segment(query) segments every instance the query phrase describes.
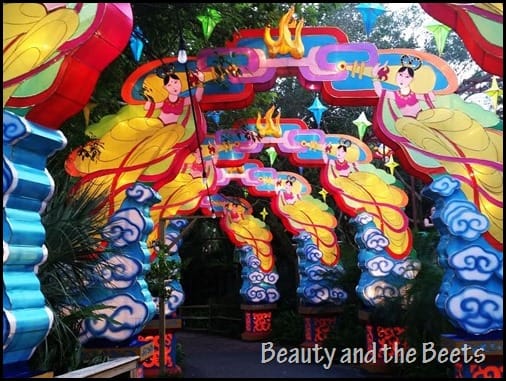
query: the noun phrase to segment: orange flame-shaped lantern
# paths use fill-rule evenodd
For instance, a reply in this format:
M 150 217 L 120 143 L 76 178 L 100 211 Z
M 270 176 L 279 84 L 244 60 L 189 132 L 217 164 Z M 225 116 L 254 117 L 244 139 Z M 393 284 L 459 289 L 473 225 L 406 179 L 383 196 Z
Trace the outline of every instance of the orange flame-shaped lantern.
M 270 26 L 267 26 L 264 31 L 264 40 L 271 58 L 275 57 L 278 54 L 290 54 L 293 58 L 298 59 L 302 58 L 304 54 L 304 46 L 302 42 L 301 33 L 304 23 L 304 19 L 296 20 L 293 17 L 295 10 L 294 6 L 291 6 L 287 13 L 281 17 L 279 24 L 279 35 L 277 40 L 273 39 L 271 35 L 271 30 Z M 290 28 L 295 28 L 295 37 L 292 39 Z

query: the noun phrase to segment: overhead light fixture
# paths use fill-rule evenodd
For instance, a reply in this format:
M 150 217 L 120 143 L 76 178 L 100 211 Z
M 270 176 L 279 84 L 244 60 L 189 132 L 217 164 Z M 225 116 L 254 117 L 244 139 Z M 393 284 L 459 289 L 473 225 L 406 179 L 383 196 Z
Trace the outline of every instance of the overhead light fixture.
M 203 170 L 202 177 L 203 185 L 205 186 L 210 207 L 211 215 L 211 216 L 214 220 L 217 217 L 213 204 L 210 193 L 209 187 L 207 174 L 205 169 L 205 165 L 203 164 Z M 205 163 L 204 162 L 201 151 L 200 149 L 201 158 L 202 163 Z
M 184 64 L 186 63 L 188 58 L 187 55 L 185 44 L 185 42 L 183 38 L 182 31 L 180 34 L 179 49 L 178 53 L 178 57 L 177 59 L 179 63 Z
M 198 150 L 202 167 L 202 178 L 203 184 L 207 192 L 208 199 L 209 199 L 211 215 L 214 220 L 217 217 L 211 198 L 209 187 L 208 178 L 205 167 L 205 162 L 202 150 L 201 143 L 202 140 L 199 132 L 199 128 L 195 112 L 194 99 L 192 93 L 192 89 L 190 84 L 189 75 L 189 71 L 187 65 L 185 65 L 185 69 L 186 79 L 189 86 L 189 93 L 190 103 L 192 115 L 196 125 L 195 127 L 195 131 L 198 144 Z M 180 35 L 178 56 L 177 58 L 178 62 L 182 64 L 186 64 L 188 58 L 182 31 L 180 28 Z

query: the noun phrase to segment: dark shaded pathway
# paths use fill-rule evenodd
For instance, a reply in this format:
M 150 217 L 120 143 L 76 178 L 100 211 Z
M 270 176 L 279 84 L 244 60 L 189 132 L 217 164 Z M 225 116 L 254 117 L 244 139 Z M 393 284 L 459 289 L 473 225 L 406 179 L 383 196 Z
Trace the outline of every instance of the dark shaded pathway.
M 176 341 L 182 344 L 185 357 L 182 365 L 184 378 L 370 378 L 374 376 L 357 367 L 338 365 L 333 365 L 327 370 L 322 366 L 328 362 L 323 361 L 318 364 L 299 364 L 279 363 L 275 360 L 262 364 L 262 342 L 247 342 L 208 334 L 183 331 L 177 331 L 176 336 Z

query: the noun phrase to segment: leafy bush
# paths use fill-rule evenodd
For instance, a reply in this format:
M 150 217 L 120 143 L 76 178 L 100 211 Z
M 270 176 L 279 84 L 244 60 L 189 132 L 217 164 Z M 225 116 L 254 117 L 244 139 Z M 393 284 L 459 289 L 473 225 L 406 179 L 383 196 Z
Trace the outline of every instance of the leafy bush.
M 58 171 L 54 179 L 56 186 L 54 194 L 42 215 L 42 223 L 46 231 L 46 245 L 48 253 L 47 259 L 39 268 L 38 275 L 42 292 L 46 300 L 46 304 L 54 313 L 54 322 L 47 337 L 36 349 L 30 360 L 30 366 L 36 371 L 52 371 L 57 375 L 89 365 L 83 363 L 78 336 L 82 320 L 88 318 L 102 319 L 94 311 L 108 306 L 98 305 L 83 307 L 77 299 L 85 296 L 87 285 L 97 280 L 97 260 L 105 252 L 99 248 L 102 242 L 101 231 L 104 220 L 99 212 L 106 195 L 85 187 L 77 193 L 72 192 L 73 184 L 70 178 L 63 171 Z
M 450 323 L 440 312 L 435 305 L 435 298 L 439 290 L 443 275 L 443 269 L 438 265 L 434 263 L 430 256 L 424 256 L 422 260 L 422 268 L 411 288 L 408 293 L 410 300 L 409 306 L 404 313 L 403 325 L 406 329 L 405 334 L 405 338 L 410 348 L 415 348 L 418 354 L 422 354 L 422 347 L 423 343 L 433 342 L 437 347 L 440 343 L 442 334 L 455 332 L 455 328 Z M 417 356 L 417 362 L 410 364 L 402 364 L 397 367 L 396 371 L 398 376 L 448 378 L 452 372 L 451 365 L 441 364 L 436 361 L 423 364 L 421 362 L 421 356 Z
M 341 244 L 341 263 L 345 271 L 339 278 L 336 285 L 344 290 L 349 295 L 343 306 L 343 311 L 337 317 L 335 327 L 329 333 L 323 345 L 327 347 L 337 348 L 338 352 L 342 348 L 359 348 L 365 346 L 365 333 L 363 325 L 358 320 L 358 312 L 363 305 L 355 290 L 359 280 L 361 272 L 357 264 L 357 248 L 350 244 Z
M 291 309 L 278 309 L 273 312 L 272 325 L 272 340 L 276 343 L 281 345 L 296 346 L 302 343 L 304 339 L 304 320 L 301 315 Z
M 406 306 L 401 298 L 394 298 L 370 310 L 369 322 L 375 324 L 383 326 L 400 326 L 405 327 L 404 338 L 409 348 L 415 348 L 419 355 L 422 350 L 422 343 L 433 342 L 438 346 L 442 334 L 454 332 L 454 328 L 444 316 L 440 313 L 435 304 L 435 299 L 442 281 L 444 271 L 435 261 L 435 250 L 438 239 L 437 235 L 416 235 L 414 242 L 414 248 L 422 264 L 421 270 L 409 289 L 407 298 L 411 302 Z M 360 276 L 360 271 L 356 264 L 356 254 L 354 248 L 342 245 L 341 262 L 347 271 L 339 280 L 339 285 L 348 292 L 348 299 L 343 306 L 343 311 L 338 317 L 335 327 L 329 334 L 323 346 L 338 348 L 338 352 L 343 348 L 365 348 L 366 338 L 364 324 L 359 321 L 358 314 L 364 307 L 363 303 L 358 299 L 355 288 Z M 417 356 L 417 362 L 409 364 L 396 364 L 391 370 L 391 375 L 399 377 L 423 377 L 446 378 L 451 377 L 452 369 L 447 365 L 434 362 L 425 364 L 421 364 L 421 356 Z
M 181 260 L 176 260 L 170 256 L 170 252 L 167 245 L 160 241 L 153 243 L 152 248 L 154 248 L 156 253 L 156 259 L 151 263 L 149 271 L 146 274 L 146 281 L 150 292 L 153 297 L 158 297 L 167 300 L 172 295 L 172 289 L 166 285 L 171 280 L 179 281 L 180 279 Z
M 418 235 L 414 241 L 414 247 L 422 264 L 421 270 L 410 287 L 408 294 L 409 305 L 405 306 L 400 299 L 393 299 L 388 303 L 376 308 L 371 315 L 371 321 L 383 325 L 396 325 L 403 326 L 405 330 L 403 337 L 406 341 L 409 348 L 415 348 L 418 354 L 422 353 L 422 343 L 434 342 L 437 347 L 440 343 L 442 334 L 455 332 L 455 328 L 437 308 L 435 304 L 435 299 L 440 287 L 443 277 L 444 271 L 435 261 L 435 249 L 438 239 L 437 235 L 431 234 L 429 235 Z M 441 364 L 435 361 L 423 364 L 421 362 L 421 356 L 417 356 L 417 361 L 410 364 L 399 364 L 393 369 L 396 376 L 411 377 L 426 377 L 447 378 L 452 371 L 451 367 L 445 364 Z

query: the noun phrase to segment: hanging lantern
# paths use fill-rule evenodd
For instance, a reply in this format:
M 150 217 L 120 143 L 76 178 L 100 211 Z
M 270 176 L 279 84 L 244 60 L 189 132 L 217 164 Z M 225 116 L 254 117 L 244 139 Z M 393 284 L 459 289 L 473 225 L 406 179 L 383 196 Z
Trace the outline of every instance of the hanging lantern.
M 322 196 L 323 201 L 326 202 L 326 197 L 328 193 L 323 187 L 318 193 Z
M 384 165 L 389 168 L 390 174 L 393 175 L 394 173 L 394 169 L 399 165 L 398 163 L 394 161 L 393 156 L 394 155 L 390 156 L 388 162 Z
M 492 79 L 492 83 L 490 88 L 483 92 L 491 98 L 494 111 L 496 111 L 498 102 L 498 98 L 503 95 L 503 90 L 499 88 L 497 80 L 498 79 L 494 76 Z
M 216 25 L 221 21 L 222 17 L 219 11 L 212 8 L 206 8 L 203 14 L 197 15 L 197 19 L 201 22 L 204 36 L 207 42 L 212 33 Z
M 318 95 L 317 93 L 312 104 L 308 109 L 308 110 L 312 112 L 319 128 L 320 128 L 320 126 L 322 115 L 328 108 L 321 103 L 319 99 Z
M 383 144 L 384 143 L 380 143 L 378 144 L 372 148 L 373 157 L 376 159 L 380 159 L 385 163 L 386 163 L 390 160 L 390 156 L 393 154 L 393 150 L 389 147 Z
M 447 38 L 451 29 L 451 28 L 446 25 L 439 23 L 428 25 L 425 28 L 433 34 L 438 52 L 439 56 L 443 53 L 446 43 Z
M 224 112 L 222 111 L 211 111 L 207 113 L 207 115 L 218 127 L 220 122 L 221 116 L 221 114 Z
M 382 15 L 385 11 L 385 8 L 381 4 L 377 3 L 362 3 L 355 7 L 361 14 L 365 29 L 366 35 L 369 36 L 376 23 L 378 17 Z
M 132 51 L 135 62 L 139 62 L 142 55 L 143 50 L 145 42 L 145 39 L 142 31 L 139 26 L 135 26 L 135 27 L 130 37 L 130 47 Z
M 368 127 L 373 124 L 367 119 L 367 118 L 364 112 L 362 112 L 358 118 L 353 121 L 353 122 L 356 126 L 358 130 L 360 140 L 362 140 L 365 133 Z
M 274 163 L 277 157 L 277 152 L 274 147 L 270 147 L 266 149 L 265 152 L 267 152 L 269 159 L 269 160 L 271 167 Z
M 90 115 L 91 111 L 97 106 L 97 104 L 93 102 L 89 102 L 83 109 L 83 113 L 85 121 L 85 127 L 88 127 L 89 123 Z
M 263 221 L 265 221 L 266 216 L 269 214 L 266 209 L 265 207 L 264 207 L 261 212 L 260 214 L 261 214 Z

